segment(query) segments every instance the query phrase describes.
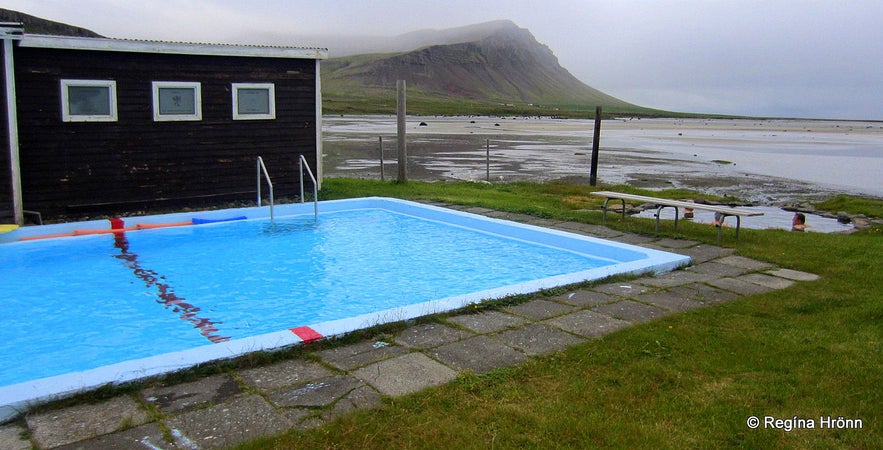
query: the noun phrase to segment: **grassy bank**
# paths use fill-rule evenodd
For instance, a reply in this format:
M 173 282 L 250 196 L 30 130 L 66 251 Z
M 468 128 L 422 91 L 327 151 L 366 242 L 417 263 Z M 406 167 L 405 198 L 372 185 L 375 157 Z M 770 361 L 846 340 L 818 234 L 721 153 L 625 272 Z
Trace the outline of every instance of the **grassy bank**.
M 470 99 L 412 92 L 408 94 L 407 105 L 407 114 L 419 116 L 436 116 L 440 115 L 463 116 L 473 115 L 486 116 L 520 116 L 524 117 L 539 116 L 584 119 L 594 118 L 596 105 L 562 104 L 546 104 L 510 103 L 506 101 L 494 101 L 486 99 Z M 396 114 L 396 92 L 378 92 L 366 91 L 364 95 L 354 94 L 350 92 L 336 92 L 323 89 L 323 113 L 333 115 Z M 700 114 L 666 111 L 636 106 L 628 107 L 603 105 L 602 117 L 606 119 L 617 117 L 704 117 L 733 117 L 731 116 Z
M 879 227 L 848 235 L 743 229 L 738 241 L 729 233 L 717 244 L 715 230 L 707 225 L 683 223 L 675 233 L 670 223 L 663 226 L 659 234 L 736 248 L 737 254 L 822 276 L 817 282 L 800 282 L 787 289 L 748 297 L 716 307 L 694 310 L 623 330 L 513 368 L 501 369 L 479 376 L 462 376 L 452 383 L 403 398 L 388 399 L 382 408 L 350 414 L 327 426 L 255 442 L 242 448 L 580 448 L 603 447 L 626 448 L 878 448 L 883 439 L 883 384 L 883 274 L 878 264 L 883 260 L 883 231 Z M 325 199 L 375 195 L 465 204 L 552 218 L 599 223 L 599 200 L 587 195 L 588 187 L 565 184 L 395 183 L 342 179 L 327 180 L 322 194 Z M 880 211 L 881 202 L 843 198 L 828 206 L 853 212 Z M 812 419 L 816 428 L 764 429 L 764 416 L 780 419 Z M 652 220 L 610 219 L 610 227 L 654 235 Z M 821 429 L 821 417 L 861 419 L 862 429 Z M 752 430 L 745 422 L 751 415 L 761 418 L 761 427 Z M 654 196 L 696 197 L 683 192 L 652 192 Z

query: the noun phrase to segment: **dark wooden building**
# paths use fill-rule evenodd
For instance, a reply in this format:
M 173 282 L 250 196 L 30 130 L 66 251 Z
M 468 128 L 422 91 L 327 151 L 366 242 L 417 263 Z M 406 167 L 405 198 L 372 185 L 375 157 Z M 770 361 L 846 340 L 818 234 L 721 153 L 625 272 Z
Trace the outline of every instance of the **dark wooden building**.
M 20 28 L 7 24 L 0 26 L 3 43 L 2 99 L 5 124 L 0 131 L 5 150 L 0 157 L 0 210 L 11 210 L 16 221 L 21 222 L 23 210 L 36 211 L 45 216 L 91 212 L 115 213 L 160 207 L 195 207 L 231 200 L 255 200 L 256 182 L 256 158 L 261 155 L 272 178 L 277 197 L 293 197 L 299 192 L 297 162 L 302 154 L 321 180 L 321 95 L 318 61 L 327 57 L 326 49 L 180 43 L 34 35 L 22 34 Z

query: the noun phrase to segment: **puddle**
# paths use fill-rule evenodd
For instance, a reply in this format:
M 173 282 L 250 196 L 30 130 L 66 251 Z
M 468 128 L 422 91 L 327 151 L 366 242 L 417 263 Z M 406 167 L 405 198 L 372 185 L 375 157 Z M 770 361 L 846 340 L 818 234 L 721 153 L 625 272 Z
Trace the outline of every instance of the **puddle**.
M 794 212 L 784 210 L 780 208 L 767 206 L 756 206 L 754 207 L 738 207 L 741 209 L 762 212 L 763 216 L 742 217 L 741 228 L 760 229 L 779 229 L 790 230 Z M 807 232 L 831 233 L 849 231 L 855 227 L 851 224 L 842 224 L 835 219 L 813 214 L 805 213 L 806 218 Z M 706 223 L 711 224 L 714 220 L 714 212 L 695 210 L 693 219 L 687 219 L 697 223 Z M 656 209 L 649 209 L 634 215 L 634 217 L 655 219 Z M 674 220 L 674 208 L 664 208 L 661 213 L 661 219 L 666 220 Z M 734 217 L 728 217 L 725 221 L 726 226 L 735 227 L 736 221 Z M 683 210 L 679 209 L 680 214 L 683 215 Z

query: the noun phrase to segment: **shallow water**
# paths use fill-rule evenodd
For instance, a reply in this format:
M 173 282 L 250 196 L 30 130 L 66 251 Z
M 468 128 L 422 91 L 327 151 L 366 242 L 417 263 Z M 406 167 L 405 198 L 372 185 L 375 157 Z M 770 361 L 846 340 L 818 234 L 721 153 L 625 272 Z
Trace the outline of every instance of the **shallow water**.
M 783 201 L 843 193 L 883 196 L 883 122 L 773 120 L 635 119 L 603 121 L 600 143 L 599 181 L 606 184 L 626 183 L 649 188 L 681 187 L 758 202 Z M 594 121 L 535 118 L 446 117 L 411 117 L 408 121 L 409 178 L 430 181 L 446 179 L 505 181 L 527 180 L 536 181 L 573 177 L 588 179 Z M 396 122 L 393 116 L 370 116 L 366 117 L 326 117 L 323 125 L 324 167 L 326 175 L 380 178 L 380 154 L 378 137 L 383 137 L 386 179 L 394 179 L 396 175 Z
M 740 207 L 740 209 L 762 212 L 762 216 L 743 217 L 741 221 L 741 228 L 760 229 L 779 229 L 790 230 L 794 212 L 787 211 L 776 207 L 759 206 L 755 207 Z M 824 233 L 845 232 L 854 229 L 853 224 L 842 224 L 835 219 L 813 214 L 804 213 L 808 227 L 806 232 L 820 232 Z M 714 220 L 714 213 L 709 211 L 695 210 L 694 218 L 689 220 L 695 223 L 704 223 L 711 224 Z M 655 208 L 642 211 L 632 217 L 655 219 L 657 212 Z M 660 218 L 664 220 L 674 220 L 674 208 L 663 208 Z M 735 227 L 737 220 L 733 217 L 729 217 L 725 219 L 725 226 Z M 681 216 L 683 216 L 683 210 L 679 209 Z

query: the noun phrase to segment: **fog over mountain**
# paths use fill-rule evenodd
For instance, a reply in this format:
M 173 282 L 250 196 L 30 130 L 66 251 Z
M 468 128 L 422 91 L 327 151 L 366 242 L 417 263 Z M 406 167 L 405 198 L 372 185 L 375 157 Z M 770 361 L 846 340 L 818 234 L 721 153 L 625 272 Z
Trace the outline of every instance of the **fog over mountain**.
M 363 93 L 366 89 L 394 89 L 396 80 L 405 80 L 409 87 L 421 92 L 440 96 L 512 102 L 591 106 L 596 105 L 631 108 L 635 106 L 594 89 L 575 77 L 561 65 L 551 49 L 537 41 L 530 31 L 507 20 L 503 20 L 444 30 L 425 30 L 408 33 L 395 38 L 361 42 L 349 47 L 341 47 L 340 52 L 346 55 L 334 57 L 323 63 L 323 85 L 332 96 Z

